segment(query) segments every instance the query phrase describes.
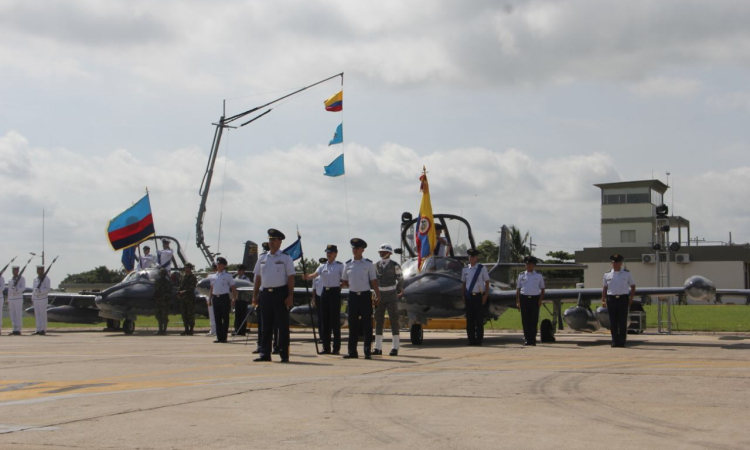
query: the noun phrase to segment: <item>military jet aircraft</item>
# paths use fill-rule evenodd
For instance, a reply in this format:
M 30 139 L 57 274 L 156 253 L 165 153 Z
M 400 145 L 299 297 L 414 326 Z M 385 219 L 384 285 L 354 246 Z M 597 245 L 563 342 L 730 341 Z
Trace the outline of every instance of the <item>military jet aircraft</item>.
M 444 214 L 434 215 L 435 223 L 442 223 L 446 231 L 446 237 L 451 241 L 449 232 L 456 226 L 448 226 L 448 221 L 458 221 L 469 237 L 466 247 L 451 245 L 449 256 L 428 257 L 421 269 L 417 269 L 416 253 L 414 249 L 413 231 L 416 220 L 407 212 L 402 216 L 402 243 L 401 254 L 408 258 L 402 263 L 405 279 L 404 295 L 400 301 L 399 308 L 406 314 L 410 328 L 410 337 L 413 344 L 421 344 L 423 340 L 423 327 L 429 320 L 439 318 L 459 318 L 465 316 L 460 279 L 468 247 L 476 248 L 469 223 L 462 217 Z M 578 304 L 565 311 L 564 319 L 570 328 L 577 331 L 592 332 L 602 327 L 609 328 L 607 309 L 599 307 L 595 313 L 590 310 L 591 299 L 601 299 L 601 288 L 595 289 L 550 289 L 545 291 L 545 303 L 549 301 L 553 303 L 553 320 L 545 319 L 539 324 L 542 342 L 553 342 L 556 326 L 562 326 L 561 302 L 565 299 L 578 299 Z M 516 292 L 510 290 L 510 268 L 524 264 L 510 262 L 509 232 L 508 227 L 502 226 L 498 259 L 496 264 L 487 264 L 491 280 L 489 297 L 485 309 L 485 320 L 495 320 L 509 308 L 516 308 Z M 694 300 L 711 301 L 717 293 L 724 295 L 750 295 L 750 290 L 723 289 L 719 291 L 710 280 L 700 276 L 694 276 L 686 280 L 684 287 L 656 288 L 637 288 L 636 295 L 642 297 L 655 296 L 686 295 Z M 563 268 L 568 269 L 585 266 L 570 264 L 537 264 L 537 269 Z

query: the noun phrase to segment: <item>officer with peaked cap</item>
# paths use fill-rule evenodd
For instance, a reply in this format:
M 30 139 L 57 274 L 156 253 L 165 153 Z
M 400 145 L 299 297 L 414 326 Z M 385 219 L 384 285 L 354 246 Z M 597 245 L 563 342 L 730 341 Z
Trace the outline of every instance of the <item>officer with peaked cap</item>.
M 20 267 L 18 266 L 12 266 L 12 276 L 8 283 L 7 292 L 9 314 L 13 325 L 13 331 L 8 335 L 21 335 L 22 325 L 23 303 L 23 293 L 25 290 L 25 278 L 19 275 Z
M 321 257 L 321 263 L 316 272 L 308 275 L 306 279 L 313 279 L 319 282 L 318 287 L 320 291 L 319 299 L 322 321 L 320 330 L 323 347 L 322 354 L 339 354 L 341 345 L 341 323 L 340 319 L 341 303 L 341 284 L 344 268 L 344 264 L 336 260 L 338 252 L 337 245 L 329 244 L 325 248 L 326 256 L 325 262 Z
M 467 334 L 469 345 L 481 346 L 483 341 L 484 329 L 484 315 L 483 306 L 487 302 L 489 291 L 490 280 L 487 269 L 483 265 L 478 263 L 479 250 L 474 249 L 470 249 L 466 252 L 469 256 L 469 266 L 464 268 L 461 276 L 463 296 L 466 308 Z
M 261 351 L 258 357 L 253 361 L 271 361 L 271 350 L 273 331 L 278 327 L 279 337 L 279 352 L 282 362 L 289 362 L 289 311 L 293 304 L 294 283 L 295 271 L 292 258 L 280 250 L 281 244 L 286 235 L 275 229 L 268 229 L 269 252 L 261 255 L 258 260 L 254 269 L 255 279 L 253 294 L 253 305 L 260 305 L 263 333 Z
M 607 308 L 610 320 L 610 329 L 612 340 L 611 347 L 625 347 L 627 332 L 627 328 L 629 309 L 634 297 L 636 286 L 632 275 L 629 271 L 622 269 L 623 256 L 619 254 L 612 254 L 610 258 L 612 266 L 612 270 L 604 274 L 603 280 L 602 299 L 602 307 Z
M 387 310 L 390 322 L 392 335 L 392 349 L 389 356 L 397 356 L 400 342 L 400 331 L 398 307 L 398 300 L 403 294 L 403 287 L 404 281 L 401 266 L 390 258 L 393 252 L 391 244 L 382 244 L 379 249 L 380 261 L 375 264 L 378 284 L 380 295 L 375 314 L 376 327 L 374 355 L 382 355 L 383 331 L 386 310 Z
M 519 274 L 517 281 L 516 300 L 516 305 L 519 309 L 521 313 L 525 341 L 523 346 L 535 346 L 539 313 L 544 298 L 545 286 L 543 276 L 534 269 L 539 260 L 532 256 L 525 256 L 524 261 L 526 266 L 526 270 Z
M 157 250 L 157 258 L 159 267 L 165 268 L 169 269 L 170 264 L 173 258 L 173 252 L 170 248 L 170 241 L 167 239 L 162 239 L 163 250 Z
M 51 288 L 50 278 L 45 275 L 44 265 L 39 265 L 37 268 L 37 277 L 35 277 L 33 281 L 32 302 L 34 307 L 34 311 L 36 326 L 36 330 L 33 335 L 46 335 L 47 321 L 48 295 Z
M 210 330 L 206 334 L 206 336 L 216 336 L 216 321 L 214 313 L 213 304 L 213 298 L 211 292 L 211 288 L 213 281 L 216 276 L 217 272 L 217 266 L 215 262 L 211 266 L 211 273 L 206 277 L 209 281 L 209 294 L 206 299 L 210 325 Z
M 377 281 L 377 275 L 375 267 L 371 260 L 363 257 L 364 250 L 367 246 L 366 242 L 359 238 L 353 238 L 350 242 L 352 248 L 353 258 L 345 262 L 342 278 L 342 287 L 349 287 L 348 310 L 349 335 L 348 340 L 348 354 L 343 358 L 358 358 L 357 348 L 360 325 L 363 329 L 364 343 L 364 359 L 371 359 L 372 320 L 373 310 L 373 303 L 377 303 L 380 293 Z M 375 290 L 375 299 L 373 300 L 370 288 Z
M 231 308 L 231 303 L 237 298 L 237 292 L 234 278 L 226 271 L 227 261 L 224 257 L 217 257 L 216 262 L 218 271 L 215 276 L 211 285 L 212 299 L 216 324 L 216 338 L 215 343 L 227 343 L 227 338 L 229 326 L 229 320 Z
M 436 222 L 435 226 L 436 238 L 436 243 L 433 255 L 440 257 L 448 256 L 449 250 L 450 245 L 446 237 L 442 236 L 443 230 L 446 228 L 441 224 Z

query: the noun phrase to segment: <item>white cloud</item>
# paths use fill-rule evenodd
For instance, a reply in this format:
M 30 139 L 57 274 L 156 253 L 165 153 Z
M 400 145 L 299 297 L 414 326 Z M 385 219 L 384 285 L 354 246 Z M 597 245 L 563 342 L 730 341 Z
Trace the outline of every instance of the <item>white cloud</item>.
M 743 111 L 750 112 L 750 92 L 742 91 L 738 91 L 725 94 L 711 96 L 707 98 L 707 105 L 712 108 L 719 111 Z
M 690 97 L 696 94 L 701 89 L 701 81 L 690 79 L 663 77 L 653 77 L 632 86 L 631 90 L 638 95 L 645 97 L 665 96 L 676 97 Z

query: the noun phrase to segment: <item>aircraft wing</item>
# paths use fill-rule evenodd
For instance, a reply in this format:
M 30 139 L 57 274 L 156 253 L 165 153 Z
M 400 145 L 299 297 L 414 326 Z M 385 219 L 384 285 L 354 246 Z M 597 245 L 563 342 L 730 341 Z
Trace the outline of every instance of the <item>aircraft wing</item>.
M 50 292 L 48 295 L 49 306 L 69 305 L 74 299 L 79 302 L 89 302 L 95 307 L 94 301 L 97 295 L 91 294 L 72 293 L 56 292 Z M 32 302 L 32 292 L 24 292 L 24 301 Z
M 294 291 L 293 300 L 294 305 L 303 305 L 307 304 L 308 298 L 312 298 L 313 289 L 311 288 L 307 289 L 303 287 L 295 287 Z M 248 287 L 241 287 L 237 288 L 238 292 L 249 301 L 252 299 L 253 286 Z M 344 302 L 348 297 L 348 289 L 341 289 L 341 298 Z

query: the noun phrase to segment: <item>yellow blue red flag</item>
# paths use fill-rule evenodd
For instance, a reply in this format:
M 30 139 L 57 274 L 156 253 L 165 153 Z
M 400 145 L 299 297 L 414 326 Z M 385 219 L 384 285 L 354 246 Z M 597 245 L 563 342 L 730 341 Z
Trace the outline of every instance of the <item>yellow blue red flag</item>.
M 420 208 L 420 215 L 416 225 L 416 233 L 415 231 L 418 260 L 418 267 L 421 269 L 423 262 L 428 258 L 433 255 L 433 249 L 435 248 L 437 239 L 434 224 L 433 214 L 431 204 L 429 186 L 426 174 L 426 170 L 423 166 L 423 173 L 420 177 L 421 184 L 420 189 L 422 193 L 422 198 Z
M 343 105 L 343 90 L 330 97 L 324 102 L 326 111 L 337 112 L 342 111 Z

